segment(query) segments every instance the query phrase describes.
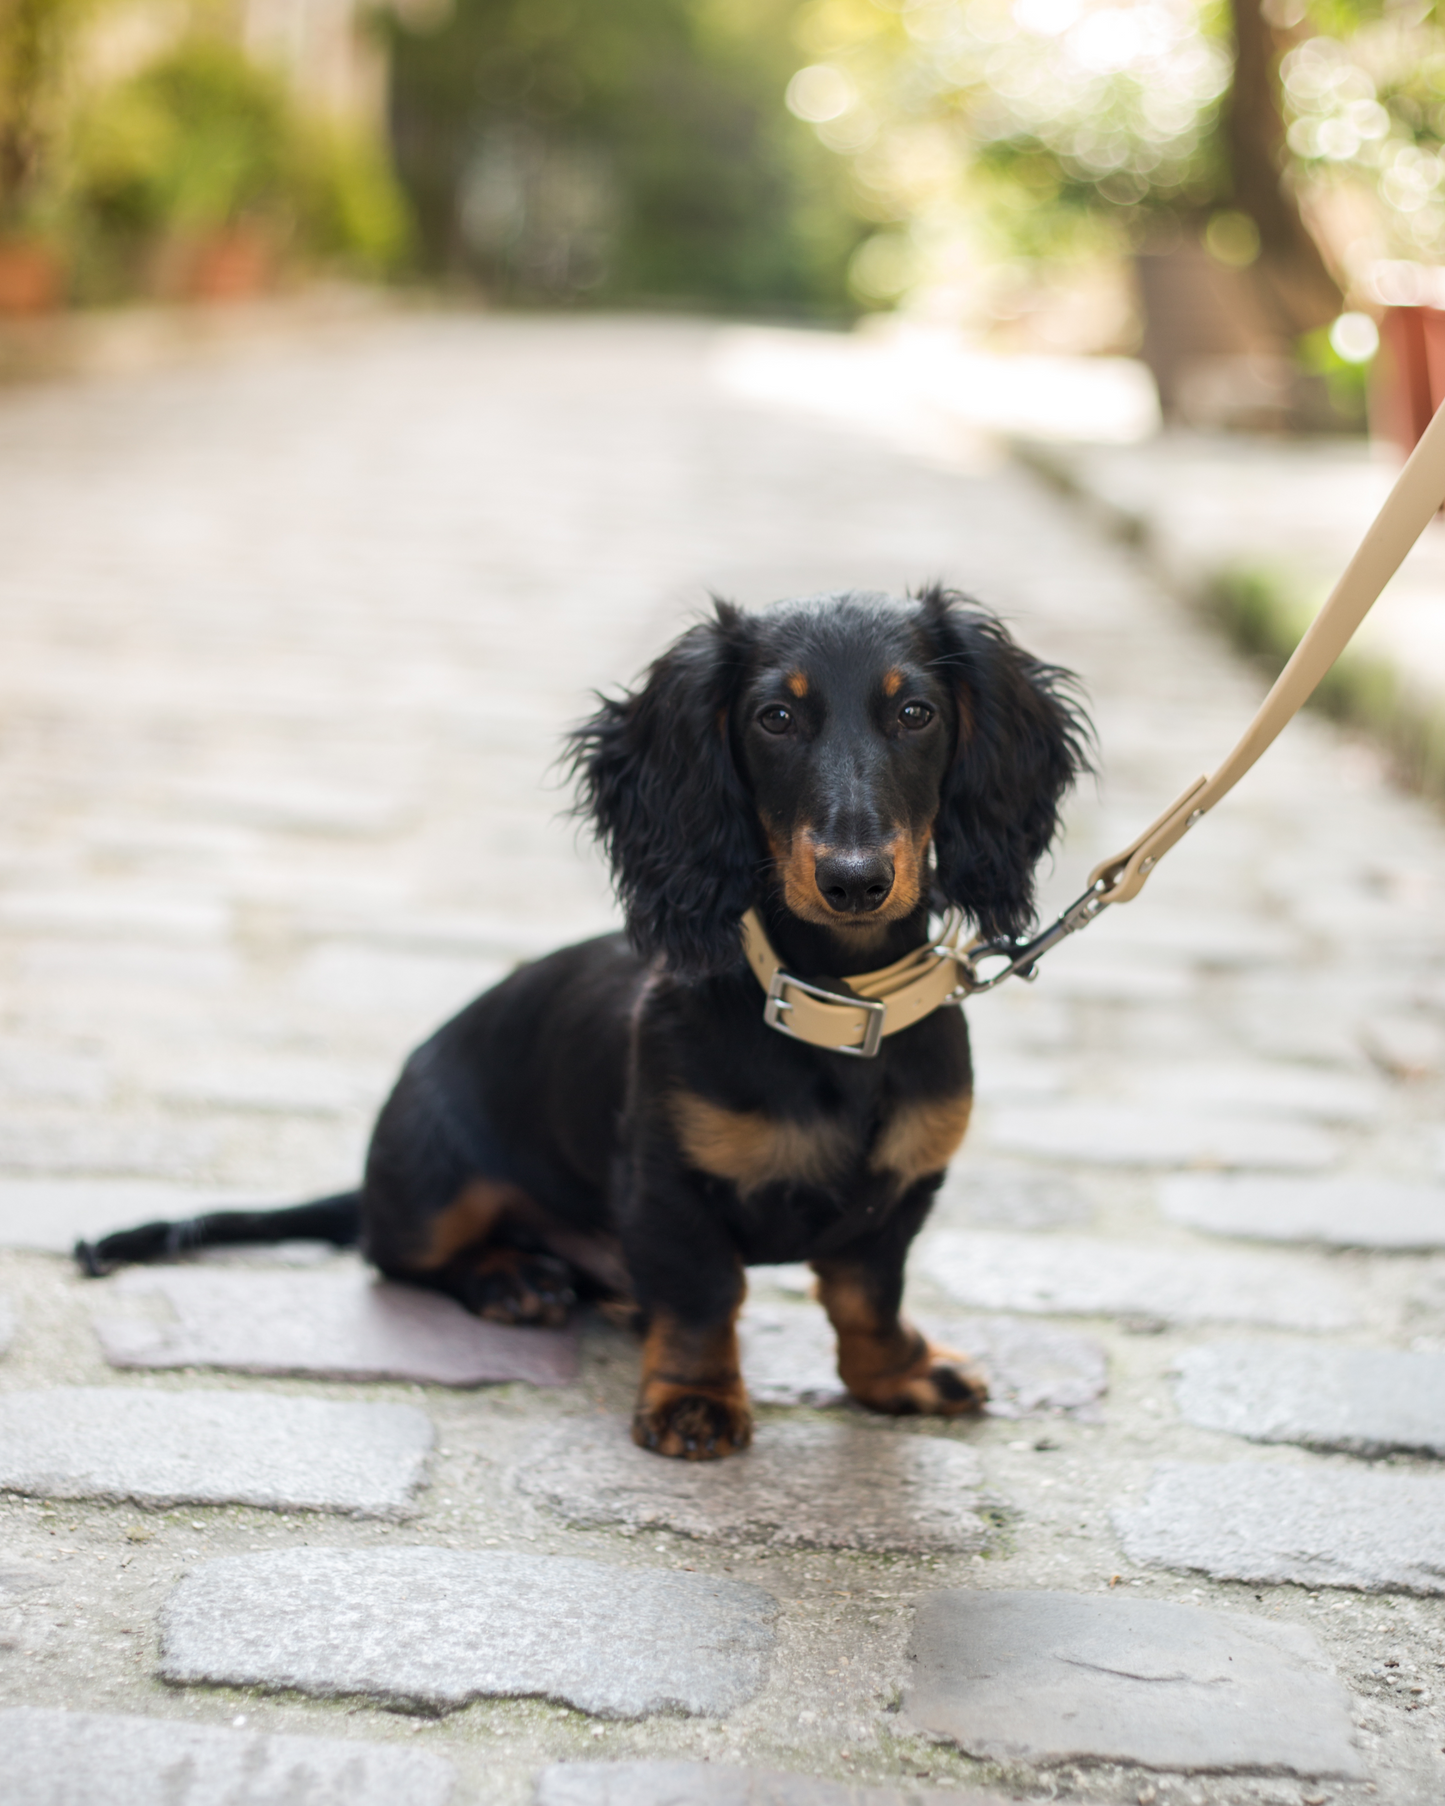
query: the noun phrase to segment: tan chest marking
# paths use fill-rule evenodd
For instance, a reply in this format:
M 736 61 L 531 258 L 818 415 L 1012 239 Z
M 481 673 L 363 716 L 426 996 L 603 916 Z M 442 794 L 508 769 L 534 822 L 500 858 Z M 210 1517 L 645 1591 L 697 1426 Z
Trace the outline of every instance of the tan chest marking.
M 972 1102 L 972 1093 L 966 1092 L 904 1104 L 893 1113 L 877 1139 L 870 1161 L 873 1170 L 895 1173 L 905 1186 L 945 1168 L 961 1143 L 968 1127 Z
M 689 1161 L 701 1171 L 728 1180 L 745 1192 L 780 1182 L 822 1185 L 837 1177 L 857 1151 L 856 1139 L 839 1122 L 798 1123 L 756 1112 L 734 1112 L 691 1093 L 679 1092 L 672 1096 L 671 1108 L 678 1139 Z

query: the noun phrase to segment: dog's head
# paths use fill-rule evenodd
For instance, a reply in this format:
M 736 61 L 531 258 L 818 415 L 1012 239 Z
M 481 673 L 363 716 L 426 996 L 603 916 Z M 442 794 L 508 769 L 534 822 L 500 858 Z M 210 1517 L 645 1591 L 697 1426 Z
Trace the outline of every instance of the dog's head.
M 1033 869 L 1055 834 L 1059 801 L 1086 761 L 1087 722 L 1072 700 L 1070 676 L 1025 654 L 992 616 L 953 593 L 934 587 L 906 605 L 876 595 L 845 595 L 789 604 L 755 616 L 718 602 L 714 618 L 687 631 L 651 668 L 641 688 L 603 705 L 571 738 L 580 802 L 607 847 L 634 943 L 645 954 L 661 953 L 674 971 L 697 974 L 725 969 L 739 958 L 740 916 L 773 889 L 792 914 L 846 939 L 864 937 L 931 904 L 959 907 L 985 935 L 1021 932 L 1033 918 Z

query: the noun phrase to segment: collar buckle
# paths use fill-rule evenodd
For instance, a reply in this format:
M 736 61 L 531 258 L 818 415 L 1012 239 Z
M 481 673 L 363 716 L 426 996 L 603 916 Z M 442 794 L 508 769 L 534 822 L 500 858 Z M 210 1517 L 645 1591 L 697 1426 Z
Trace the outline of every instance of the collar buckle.
M 879 1054 L 887 1011 L 887 1002 L 845 995 L 809 983 L 794 976 L 780 967 L 775 970 L 769 983 L 763 1015 L 763 1022 L 791 1038 L 803 1040 L 786 1022 L 785 1015 L 793 1007 L 783 995 L 785 988 L 795 989 L 816 1000 L 835 1007 L 857 1009 L 864 1012 L 864 1032 L 860 1044 L 838 1046 L 831 1050 L 853 1057 L 872 1058 Z

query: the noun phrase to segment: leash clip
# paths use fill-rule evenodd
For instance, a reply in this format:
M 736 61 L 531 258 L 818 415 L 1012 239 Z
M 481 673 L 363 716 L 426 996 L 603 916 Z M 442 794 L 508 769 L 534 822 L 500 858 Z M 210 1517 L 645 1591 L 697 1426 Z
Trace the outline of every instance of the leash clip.
M 1031 983 L 1037 976 L 1037 962 L 1058 943 L 1089 924 L 1109 905 L 1107 880 L 1100 879 L 1070 905 L 1056 921 L 1031 940 L 1004 936 L 987 942 L 976 943 L 952 953 L 959 969 L 958 999 L 991 990 L 1008 978 L 1017 976 Z M 1001 958 L 1006 962 L 1003 968 L 985 977 L 979 975 L 982 962 Z

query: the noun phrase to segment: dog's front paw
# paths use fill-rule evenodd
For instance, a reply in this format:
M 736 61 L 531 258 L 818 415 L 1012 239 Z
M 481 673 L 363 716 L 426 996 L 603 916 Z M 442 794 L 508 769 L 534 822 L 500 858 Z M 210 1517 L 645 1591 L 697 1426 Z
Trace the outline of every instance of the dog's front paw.
M 691 1460 L 715 1460 L 747 1448 L 752 1438 L 752 1420 L 746 1394 L 741 1386 L 726 1392 L 687 1388 L 680 1385 L 661 1386 L 655 1382 L 642 1388 L 632 1426 L 633 1440 L 643 1448 L 667 1456 Z
M 966 1355 L 929 1344 L 925 1370 L 910 1376 L 904 1384 L 900 1402 L 887 1408 L 903 1413 L 914 1413 L 949 1417 L 980 1412 L 989 1398 L 989 1385 L 983 1370 Z
M 916 1356 L 904 1367 L 894 1372 L 844 1373 L 849 1391 L 859 1402 L 880 1413 L 899 1415 L 921 1414 L 951 1417 L 980 1412 L 989 1398 L 988 1380 L 980 1367 L 967 1355 L 931 1343 L 919 1336 Z

